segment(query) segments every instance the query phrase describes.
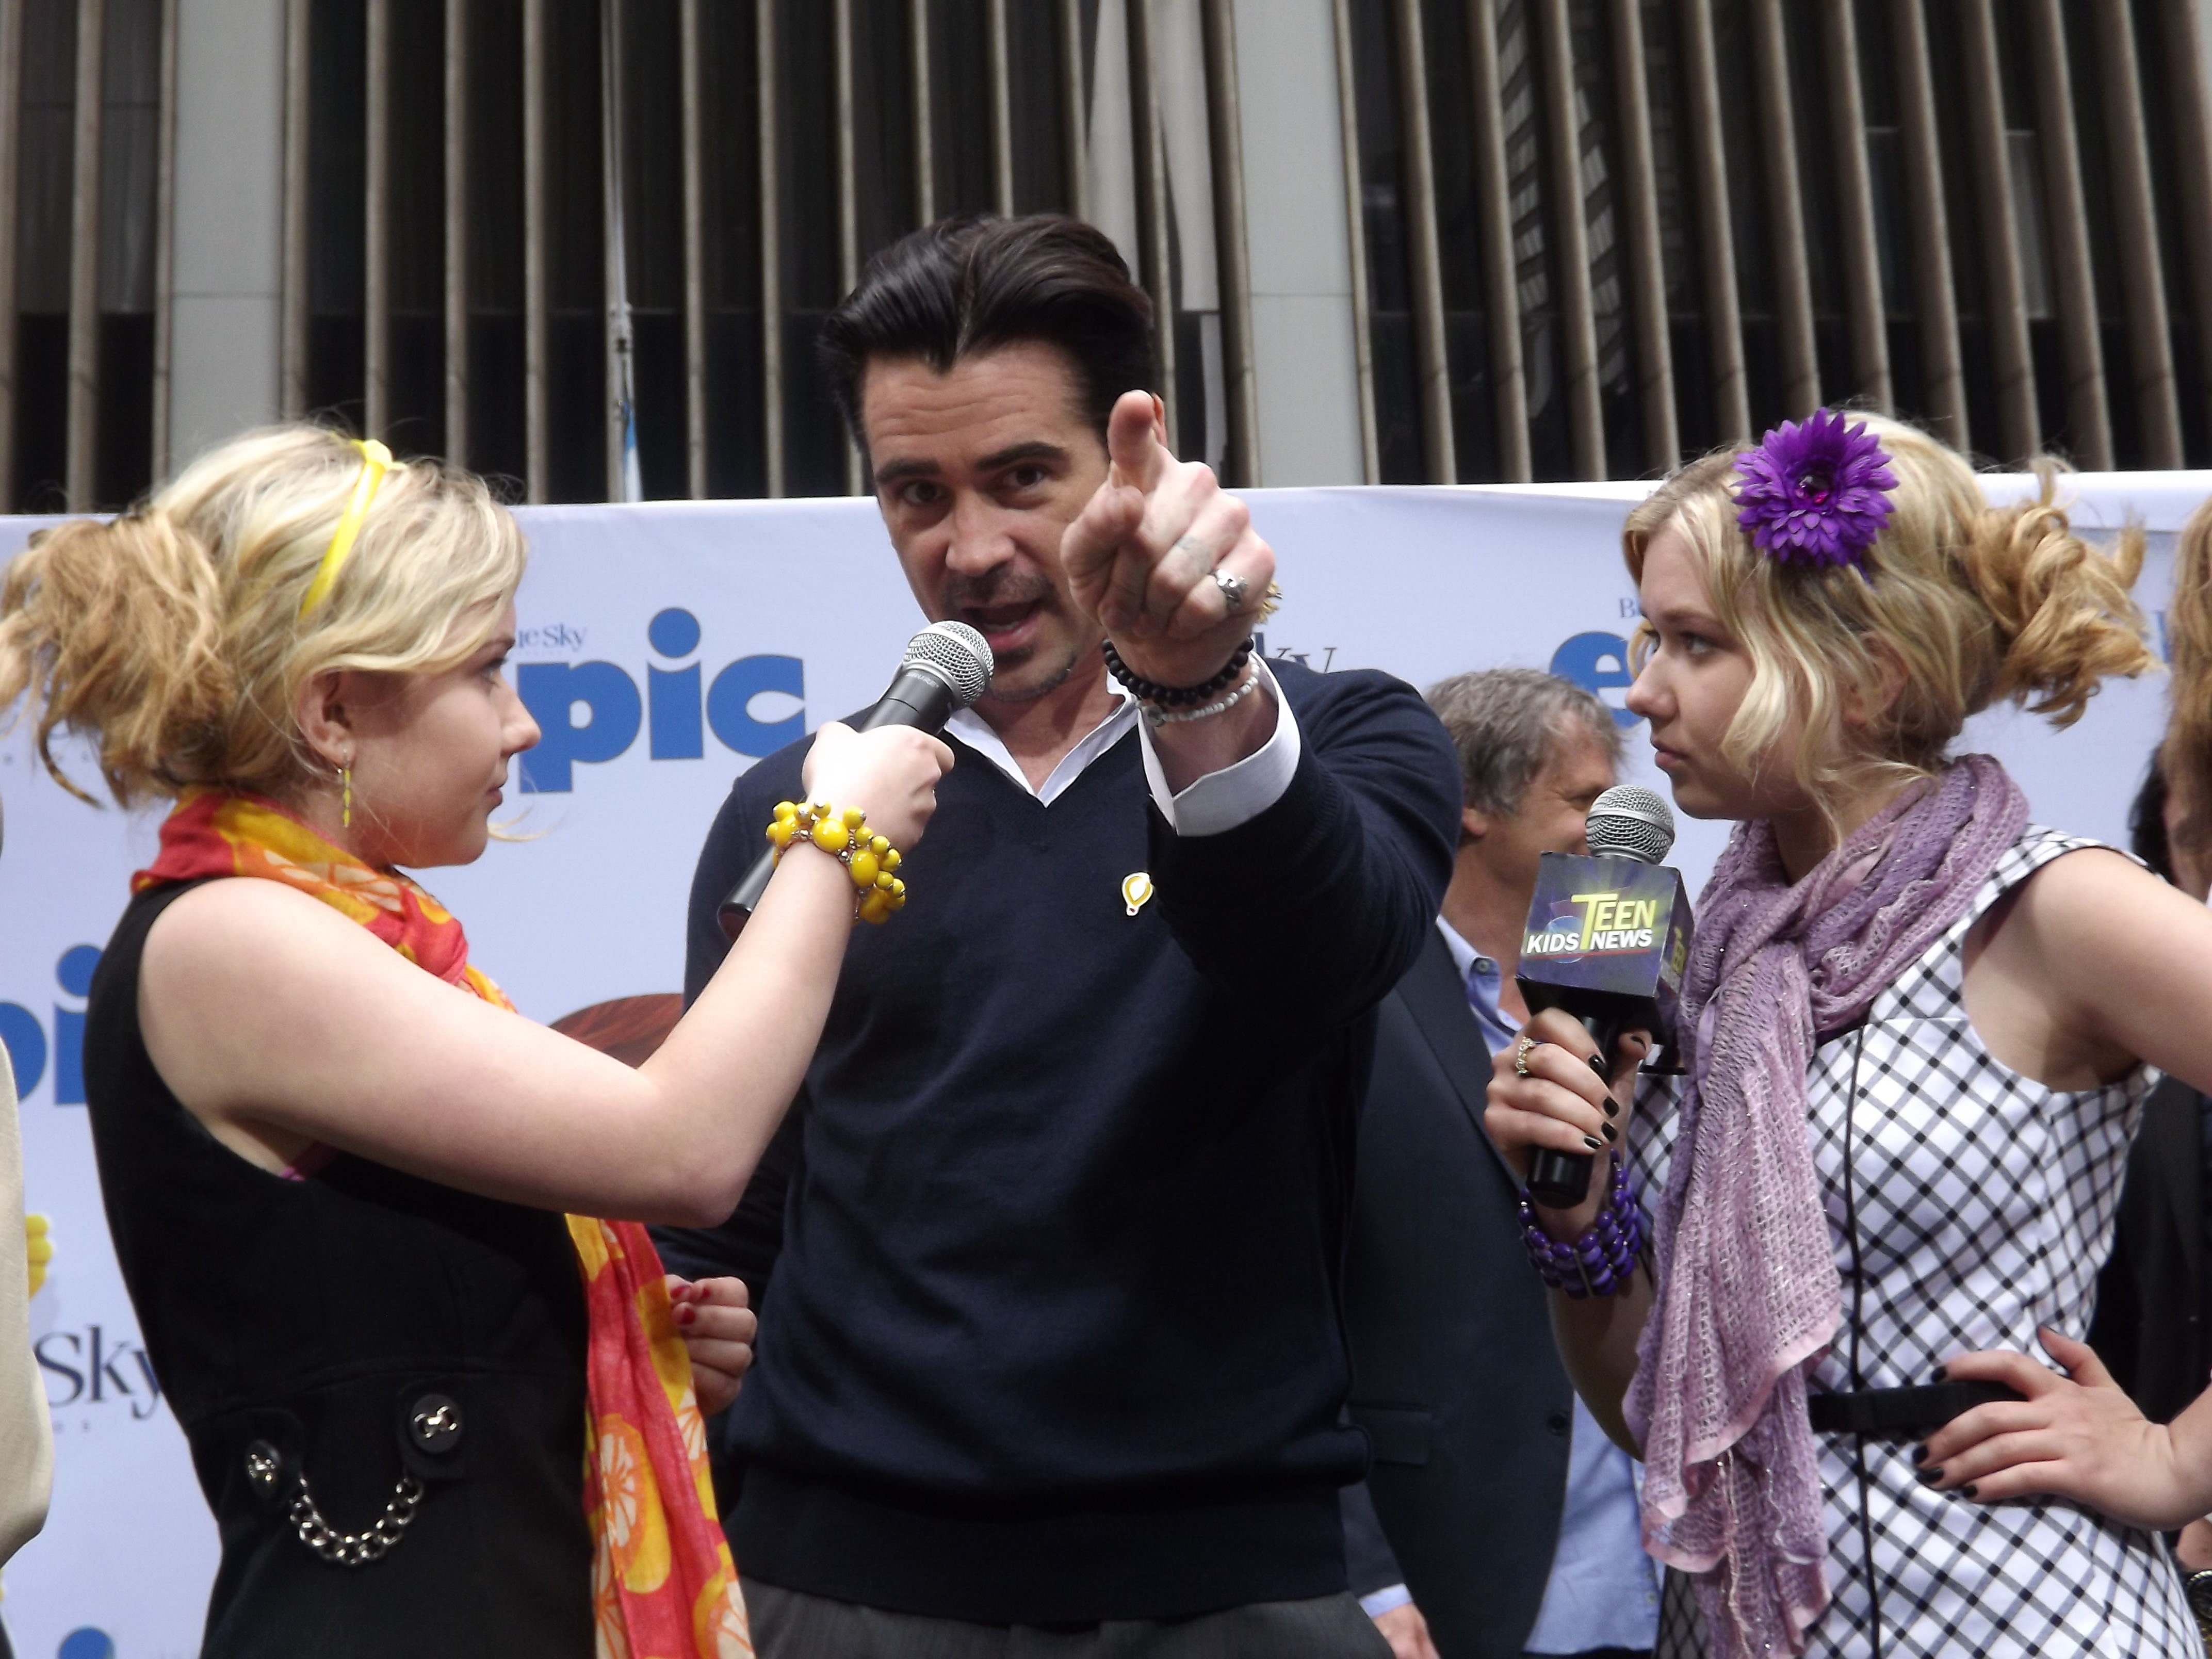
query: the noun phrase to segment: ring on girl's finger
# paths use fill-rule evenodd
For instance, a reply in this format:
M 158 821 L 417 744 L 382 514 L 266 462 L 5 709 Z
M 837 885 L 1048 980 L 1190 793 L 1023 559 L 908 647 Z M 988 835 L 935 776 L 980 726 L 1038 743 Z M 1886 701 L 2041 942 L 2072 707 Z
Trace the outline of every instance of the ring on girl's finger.
M 1249 586 L 1248 579 L 1216 568 L 1211 574 L 1223 595 L 1228 614 L 1234 615 L 1241 611 Z
M 1534 1039 L 1523 1033 L 1518 1037 L 1514 1059 L 1514 1070 L 1517 1075 L 1524 1078 L 1530 1075 L 1527 1062 L 1528 1053 L 1537 1045 Z

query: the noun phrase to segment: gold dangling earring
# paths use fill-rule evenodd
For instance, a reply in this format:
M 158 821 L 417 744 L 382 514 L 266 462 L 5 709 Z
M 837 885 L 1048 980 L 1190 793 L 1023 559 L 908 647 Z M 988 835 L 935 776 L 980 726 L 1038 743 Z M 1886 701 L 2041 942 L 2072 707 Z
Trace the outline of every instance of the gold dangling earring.
M 341 766 L 342 793 L 342 827 L 349 829 L 351 800 L 350 772 L 349 766 Z

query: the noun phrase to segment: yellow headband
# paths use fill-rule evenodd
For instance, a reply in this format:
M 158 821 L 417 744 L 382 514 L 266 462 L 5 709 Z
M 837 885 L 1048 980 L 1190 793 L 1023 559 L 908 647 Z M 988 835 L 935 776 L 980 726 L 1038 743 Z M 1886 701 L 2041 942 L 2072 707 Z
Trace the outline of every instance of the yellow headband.
M 386 472 L 394 465 L 393 456 L 383 443 L 374 439 L 349 441 L 363 458 L 362 466 L 348 505 L 301 603 L 299 614 L 303 617 L 328 595 L 342 566 L 351 550 Z

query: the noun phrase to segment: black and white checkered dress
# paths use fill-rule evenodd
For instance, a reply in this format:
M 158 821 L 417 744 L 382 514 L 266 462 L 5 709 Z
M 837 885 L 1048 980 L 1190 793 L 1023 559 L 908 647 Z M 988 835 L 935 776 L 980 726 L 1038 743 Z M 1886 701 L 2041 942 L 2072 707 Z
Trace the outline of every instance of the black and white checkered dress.
M 1843 1286 L 1845 1324 L 1813 1376 L 1815 1391 L 1923 1384 L 1942 1360 L 1969 1351 L 2008 1348 L 2035 1354 L 2039 1324 L 2085 1339 L 2094 1310 L 2097 1273 L 2109 1254 L 2125 1162 L 2150 1079 L 2144 1069 L 2094 1091 L 2057 1091 L 2010 1071 L 1989 1055 L 1962 1009 L 1963 939 L 1974 921 L 2038 866 L 2088 842 L 2032 825 L 2004 855 L 1965 916 L 1873 1004 L 1863 1024 L 1818 1046 L 1808 1078 L 1814 1156 Z M 2160 1540 L 2062 1501 L 1984 1505 L 1919 1485 L 1906 1443 L 1819 1435 L 1832 1603 L 1814 1627 L 1808 1653 L 1864 1659 L 2203 1659 L 2175 1567 Z M 1661 1189 L 1675 1129 L 1673 1093 L 1653 1091 L 1631 1137 L 1647 1194 Z M 1705 1651 L 1694 1599 L 1683 1577 L 1670 1573 L 1656 1652 L 1663 1659 Z

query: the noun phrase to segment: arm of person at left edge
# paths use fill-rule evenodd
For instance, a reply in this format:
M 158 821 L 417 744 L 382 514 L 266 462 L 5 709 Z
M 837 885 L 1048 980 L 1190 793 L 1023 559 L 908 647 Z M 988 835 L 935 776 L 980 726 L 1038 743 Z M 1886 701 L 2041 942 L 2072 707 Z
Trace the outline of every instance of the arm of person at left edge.
M 2033 987 L 2042 1002 L 2024 1028 L 2048 1033 L 2046 1058 L 2030 1074 L 2061 1075 L 2085 1064 L 2109 1078 L 2137 1056 L 2203 1091 L 2212 1082 L 2212 912 L 2113 853 L 2086 850 L 2051 861 L 2027 883 L 1982 956 L 2014 985 Z M 1988 1504 L 2045 1493 L 2081 1502 L 2125 1523 L 2172 1530 L 2212 1511 L 2212 1392 L 2207 1392 L 2168 1425 L 2148 1423 L 2087 1346 L 2046 1328 L 2038 1337 L 2063 1375 L 2018 1352 L 1983 1352 L 1948 1360 L 1942 1372 L 1950 1377 L 2004 1382 L 2027 1398 L 1975 1407 L 1940 1429 L 1918 1450 L 1923 1481 Z
M 756 1315 L 764 1308 L 781 1242 L 784 1200 L 801 1161 L 806 1091 L 803 1086 L 759 1161 L 735 1212 L 718 1225 L 702 1228 L 655 1226 L 650 1231 L 671 1274 L 701 1282 L 727 1275 L 744 1281 L 749 1307 Z M 720 902 L 756 858 L 773 805 L 799 788 L 799 764 L 806 747 L 802 744 L 765 759 L 738 780 L 709 830 L 697 863 L 686 913 L 685 1000 L 688 1006 L 711 979 L 731 946 L 716 918 Z

